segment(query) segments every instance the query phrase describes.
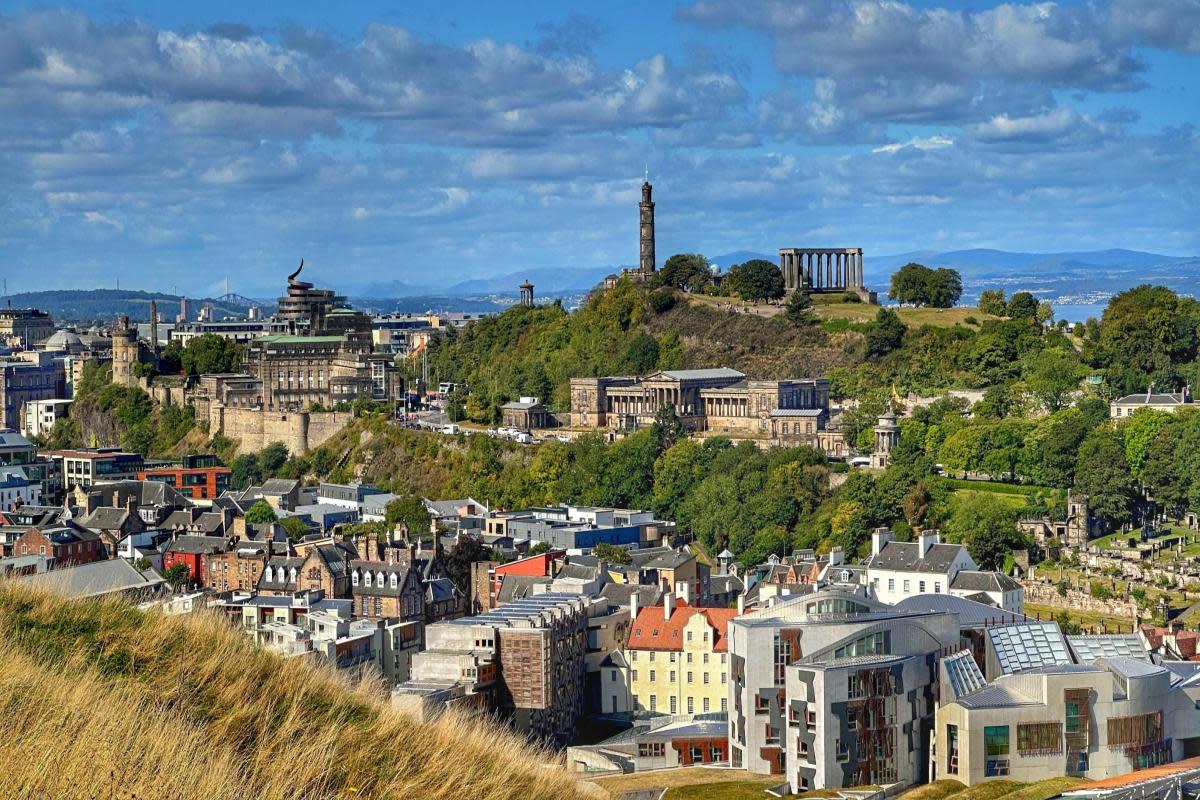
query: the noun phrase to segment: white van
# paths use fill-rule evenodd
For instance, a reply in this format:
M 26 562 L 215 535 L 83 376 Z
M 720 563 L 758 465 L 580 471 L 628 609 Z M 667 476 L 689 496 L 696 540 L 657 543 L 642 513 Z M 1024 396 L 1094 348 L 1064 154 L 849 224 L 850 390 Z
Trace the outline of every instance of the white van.
M 455 424 L 447 424 L 442 426 L 441 433 L 448 435 L 453 435 L 459 433 L 459 427 Z

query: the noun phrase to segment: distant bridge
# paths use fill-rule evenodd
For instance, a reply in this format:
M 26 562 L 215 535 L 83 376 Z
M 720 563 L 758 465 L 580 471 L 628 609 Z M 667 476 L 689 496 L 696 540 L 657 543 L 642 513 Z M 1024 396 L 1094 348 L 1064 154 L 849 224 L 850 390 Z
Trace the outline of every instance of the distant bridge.
M 215 299 L 218 302 L 248 308 L 262 308 L 262 303 L 235 293 L 227 293 Z

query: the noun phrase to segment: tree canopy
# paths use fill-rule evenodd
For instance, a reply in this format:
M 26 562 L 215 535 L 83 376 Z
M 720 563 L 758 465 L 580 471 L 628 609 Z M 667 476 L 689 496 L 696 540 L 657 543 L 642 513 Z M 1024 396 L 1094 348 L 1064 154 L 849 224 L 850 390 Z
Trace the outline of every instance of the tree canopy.
M 784 296 L 784 283 L 782 273 L 777 265 L 764 259 L 754 259 L 732 267 L 725 279 L 732 291 L 744 300 L 774 300 Z
M 914 262 L 909 262 L 892 275 L 888 296 L 902 304 L 948 308 L 956 304 L 962 293 L 961 277 L 957 271 L 947 268 L 932 269 Z
M 709 285 L 712 281 L 712 274 L 707 259 L 699 253 L 672 254 L 657 273 L 658 280 L 664 285 L 690 292 L 698 291 Z

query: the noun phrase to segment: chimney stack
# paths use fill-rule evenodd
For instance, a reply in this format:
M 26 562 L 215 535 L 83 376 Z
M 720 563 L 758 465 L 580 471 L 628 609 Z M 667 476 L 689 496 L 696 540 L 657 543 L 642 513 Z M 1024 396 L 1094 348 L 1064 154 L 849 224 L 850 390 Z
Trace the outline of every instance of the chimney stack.
M 920 551 L 920 557 L 924 557 L 933 545 L 940 543 L 940 535 L 938 530 L 933 529 L 931 530 L 925 530 L 921 531 L 918 538 Z
M 738 593 L 737 598 L 737 612 L 738 616 L 744 615 L 745 611 L 745 592 L 743 591 Z
M 674 604 L 674 600 L 672 592 L 668 591 L 664 593 L 663 603 L 664 621 L 670 621 L 672 609 Z
M 844 549 L 840 546 L 834 546 L 829 553 L 829 563 L 830 567 L 841 566 L 844 562 Z
M 889 529 L 885 527 L 881 527 L 873 530 L 872 535 L 872 556 L 877 556 L 888 542 L 892 541 L 894 537 L 894 533 Z
M 631 593 L 630 600 L 630 616 L 631 622 L 636 621 L 639 610 L 639 594 L 636 590 Z

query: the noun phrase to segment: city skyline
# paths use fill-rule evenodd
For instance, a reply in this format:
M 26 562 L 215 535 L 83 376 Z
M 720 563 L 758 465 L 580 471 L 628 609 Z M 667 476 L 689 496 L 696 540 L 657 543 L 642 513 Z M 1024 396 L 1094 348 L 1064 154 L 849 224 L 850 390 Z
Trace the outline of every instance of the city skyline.
M 659 265 L 673 252 L 763 251 L 792 246 L 861 246 L 870 254 L 980 247 L 1044 252 L 1126 247 L 1180 256 L 1200 252 L 1194 221 L 1200 142 L 1193 120 L 1200 49 L 1200 5 L 1194 2 L 1006 5 L 966 3 L 740 3 L 706 0 L 677 4 L 533 4 L 516 13 L 482 4 L 415 4 L 401 13 L 370 2 L 334 16 L 317 5 L 86 3 L 52 11 L 9 2 L 0 11 L 1 190 L 8 199 L 0 244 L 11 289 L 111 287 L 118 268 L 125 286 L 199 294 L 269 287 L 303 255 L 323 283 L 441 284 L 529 269 L 635 265 L 638 253 L 636 207 L 644 168 L 655 185 Z

